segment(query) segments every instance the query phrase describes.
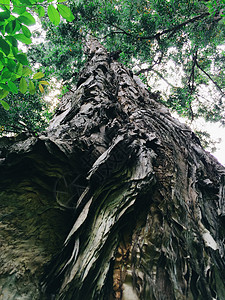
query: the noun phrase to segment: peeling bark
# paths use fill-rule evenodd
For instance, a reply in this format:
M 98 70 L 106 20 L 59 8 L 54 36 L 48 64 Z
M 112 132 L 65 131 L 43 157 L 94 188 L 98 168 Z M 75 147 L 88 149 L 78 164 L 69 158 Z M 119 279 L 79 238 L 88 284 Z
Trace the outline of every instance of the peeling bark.
M 205 152 L 189 128 L 172 117 L 167 109 L 153 99 L 141 81 L 122 65 L 113 59 L 98 42 L 92 40 L 87 47 L 89 54 L 88 62 L 82 71 L 75 91 L 65 95 L 47 131 L 38 137 L 20 136 L 16 138 L 0 138 L 1 206 L 0 225 L 1 229 L 0 254 L 0 299 L 85 299 L 104 300 L 108 299 L 137 300 L 224 299 L 225 292 L 224 233 L 225 209 L 224 202 L 225 170 L 210 153 Z

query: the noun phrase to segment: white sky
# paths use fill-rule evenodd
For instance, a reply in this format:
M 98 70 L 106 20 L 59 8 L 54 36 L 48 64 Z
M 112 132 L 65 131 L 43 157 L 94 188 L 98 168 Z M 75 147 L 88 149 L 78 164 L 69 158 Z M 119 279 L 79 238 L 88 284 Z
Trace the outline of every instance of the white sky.
M 193 122 L 193 124 L 188 123 L 187 125 L 194 131 L 196 130 L 205 131 L 209 133 L 211 137 L 211 140 L 218 142 L 215 146 L 216 147 L 216 151 L 212 153 L 210 150 L 206 148 L 205 150 L 212 154 L 221 164 L 225 166 L 225 127 L 222 127 L 219 123 L 215 123 L 207 122 L 202 118 L 197 119 L 199 120 Z M 185 122 L 185 118 L 180 117 L 176 112 L 172 112 L 172 116 L 177 119 L 182 123 L 187 123 Z
M 211 154 L 213 155 L 217 158 L 219 162 L 225 166 L 225 129 L 224 127 L 220 127 L 220 125 L 216 123 L 205 123 L 203 128 L 211 135 L 213 139 L 217 140 L 220 138 L 222 143 L 216 144 L 217 151 Z
M 211 154 L 216 157 L 219 162 L 225 166 L 225 127 L 223 127 L 218 123 L 212 123 L 204 121 L 204 119 L 199 119 L 196 123 L 191 126 L 188 124 L 192 129 L 192 130 L 196 129 L 208 132 L 213 140 L 217 141 L 221 140 L 221 142 L 216 144 L 215 146 L 217 150 Z M 172 84 L 176 86 L 182 86 L 181 81 L 181 73 L 183 72 L 181 68 L 180 69 L 175 66 L 174 62 L 169 61 L 167 65 L 169 77 L 168 81 Z M 159 90 L 160 92 L 164 93 L 164 95 L 169 93 L 170 87 L 163 79 L 158 79 L 160 80 L 155 81 L 156 74 L 153 73 L 153 78 L 149 77 L 149 85 L 154 88 L 151 90 L 155 91 Z M 178 118 L 184 124 L 186 119 L 178 117 L 179 116 L 175 113 L 171 114 Z M 205 149 L 209 152 L 211 150 Z M 210 99 L 210 94 L 208 96 Z

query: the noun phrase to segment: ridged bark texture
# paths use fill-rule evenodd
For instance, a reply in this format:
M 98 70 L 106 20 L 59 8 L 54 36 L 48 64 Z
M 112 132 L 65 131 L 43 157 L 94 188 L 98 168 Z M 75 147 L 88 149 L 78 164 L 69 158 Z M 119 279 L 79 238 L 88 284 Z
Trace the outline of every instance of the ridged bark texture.
M 188 127 L 173 118 L 165 107 L 155 101 L 138 77 L 118 62 L 95 40 L 91 40 L 87 46 L 89 53 L 87 64 L 81 72 L 76 90 L 65 95 L 47 131 L 38 137 L 5 138 L 0 140 L 1 158 L 1 195 L 0 202 L 1 208 L 0 281 L 2 288 L 0 299 L 20 299 L 111 300 L 115 299 L 130 300 L 201 300 L 214 299 L 223 300 L 225 293 L 224 231 L 225 219 L 225 169 L 209 154 L 203 150 L 198 140 Z

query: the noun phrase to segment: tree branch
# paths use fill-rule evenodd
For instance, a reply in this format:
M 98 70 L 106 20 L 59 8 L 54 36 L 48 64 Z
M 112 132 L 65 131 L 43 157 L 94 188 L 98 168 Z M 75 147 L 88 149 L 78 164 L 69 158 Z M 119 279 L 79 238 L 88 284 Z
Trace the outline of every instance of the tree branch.
M 121 31 L 118 33 L 123 33 L 132 37 L 134 36 L 129 32 L 128 32 L 122 28 L 115 24 L 109 23 L 107 24 L 110 25 L 114 27 L 119 30 Z
M 209 74 L 201 67 L 197 61 L 196 59 L 196 66 L 209 78 L 221 93 L 221 94 L 225 95 L 225 94 L 222 89 L 213 78 L 212 78 L 210 74 Z
M 178 88 L 173 85 L 165 78 L 164 77 L 159 71 L 153 69 L 151 70 L 155 73 L 162 79 L 170 86 L 173 88 Z
M 155 39 L 159 41 L 161 36 L 165 34 L 170 33 L 169 38 L 179 30 L 189 24 L 195 23 L 197 21 L 204 18 L 205 17 L 211 15 L 207 12 L 206 12 L 192 18 L 186 21 L 167 29 L 161 31 L 149 36 L 138 36 L 131 34 L 133 33 L 128 32 L 119 26 L 110 22 L 106 22 L 106 24 L 107 24 L 114 27 L 120 31 L 118 32 L 114 32 L 120 34 L 124 34 L 131 37 L 136 38 L 140 39 L 138 40 Z
M 164 54 L 162 51 L 160 57 L 156 60 L 158 61 L 154 61 L 154 64 L 146 68 L 140 70 L 135 73 L 136 76 L 137 74 L 137 76 L 141 74 L 142 73 L 147 72 L 153 70 L 154 66 L 160 64 L 162 60 Z
M 124 34 L 124 32 L 122 31 L 111 31 L 111 32 L 107 34 L 102 38 L 104 39 L 109 36 L 116 34 Z
M 188 83 L 188 87 L 191 93 L 192 94 L 194 90 L 194 86 L 195 68 L 197 60 L 197 50 L 193 56 L 193 60 L 192 58 L 193 61 L 192 66 L 191 73 L 189 77 Z
M 201 19 L 207 16 L 209 16 L 209 13 L 204 13 L 202 14 L 197 16 L 184 22 L 173 27 L 168 29 L 166 29 L 153 35 L 144 37 L 140 37 L 139 36 L 140 40 L 151 39 L 156 39 L 160 38 L 160 36 L 164 35 L 164 34 L 172 32 L 172 34 L 173 34 L 178 30 L 184 27 L 189 24 L 196 22 L 196 21 Z

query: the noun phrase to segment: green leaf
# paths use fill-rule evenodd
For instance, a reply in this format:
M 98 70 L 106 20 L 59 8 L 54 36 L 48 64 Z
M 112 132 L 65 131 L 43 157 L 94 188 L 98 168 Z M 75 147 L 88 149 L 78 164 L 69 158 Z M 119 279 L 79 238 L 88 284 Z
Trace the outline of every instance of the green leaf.
M 3 37 L 5 34 L 5 26 L 3 25 L 1 26 L 0 27 L 0 32 L 1 30 Z
M 10 0 L 2 0 L 0 1 L 1 5 L 4 5 L 8 10 L 10 7 Z
M 14 3 L 12 4 L 17 6 L 21 3 L 20 2 L 19 0 L 11 0 L 11 2 Z
M 6 91 L 10 92 L 11 91 L 8 85 L 0 83 L 0 87 Z
M 21 76 L 18 75 L 14 73 L 12 73 L 10 80 L 12 81 L 16 81 L 17 79 L 21 77 Z
M 29 81 L 29 91 L 31 95 L 35 94 L 35 86 L 33 82 L 31 81 Z
M 5 30 L 8 34 L 11 34 L 15 28 L 15 22 L 11 21 L 6 25 Z
M 16 62 L 12 59 L 8 59 L 7 65 L 8 69 L 12 72 L 15 70 L 16 66 Z
M 10 89 L 10 90 L 13 94 L 17 94 L 18 93 L 18 89 L 14 82 L 10 81 L 8 81 L 8 85 Z
M 27 6 L 32 5 L 31 1 L 27 0 L 20 0 L 20 2 L 27 5 Z
M 14 30 L 13 28 L 12 34 L 13 34 L 18 31 L 20 30 L 21 26 L 21 25 L 18 21 L 17 19 L 16 19 L 11 22 L 15 23 L 13 25 Z
M 20 92 L 24 94 L 27 90 L 27 83 L 25 78 L 21 78 L 20 80 L 19 87 Z
M 0 26 L 0 33 L 1 31 L 3 36 L 4 35 L 3 31 L 5 30 L 5 26 L 1 25 Z
M 0 60 L 0 72 L 4 67 L 4 66 Z
M 16 39 L 12 36 L 6 36 L 6 38 L 10 43 L 13 47 L 12 46 L 12 51 L 14 55 L 18 52 L 17 45 L 18 47 L 18 43 Z
M 9 104 L 3 100 L 0 100 L 0 101 L 2 105 L 5 110 L 9 110 L 10 108 Z M 8 91 L 6 91 L 0 90 L 0 99 L 1 99 L 7 96 L 8 95 Z
M 43 7 L 41 6 L 39 6 L 38 9 L 38 13 L 39 17 L 44 17 L 45 15 L 45 11 Z
M 11 77 L 11 72 L 6 68 L 5 67 L 4 72 L 2 72 L 1 78 L 3 79 L 7 79 Z
M 23 5 L 19 6 L 15 4 L 15 5 L 12 12 L 17 14 L 20 15 L 22 15 L 25 11 L 26 13 L 26 6 Z
M 57 2 L 59 3 L 68 1 L 66 0 L 58 0 Z
M 62 17 L 66 19 L 66 20 L 70 22 L 74 20 L 74 17 L 70 9 L 71 8 L 69 8 L 66 6 L 62 4 L 57 4 L 57 6 L 58 10 Z
M 10 51 L 10 47 L 8 43 L 2 38 L 0 36 L 0 49 L 7 55 L 9 55 Z
M 22 31 L 24 35 L 28 38 L 32 37 L 31 36 L 31 32 L 30 31 L 26 26 L 22 25 Z
M 8 11 L 2 11 L 4 12 L 0 12 L 0 21 L 4 21 L 4 20 L 9 18 L 10 16 L 10 12 Z
M 39 85 L 39 89 L 41 93 L 44 93 L 44 89 L 42 85 L 40 83 Z
M 17 55 L 18 51 L 19 51 L 17 47 L 12 47 L 12 52 L 14 56 Z M 14 37 L 13 39 L 15 40 L 15 41 L 17 45 L 17 41 Z
M 43 85 L 48 85 L 50 84 L 46 81 L 40 81 L 39 83 Z
M 33 79 L 39 79 L 45 76 L 42 72 L 36 72 L 38 73 L 34 74 Z
M 31 74 L 32 74 L 32 70 L 30 68 L 26 67 L 24 68 L 23 69 L 22 74 L 23 76 L 27 76 Z
M 5 98 L 8 95 L 9 92 L 5 90 L 0 90 L 0 99 L 2 99 Z M 2 104 L 4 108 L 4 105 Z M 3 103 L 1 102 L 1 103 Z
M 23 66 L 21 63 L 18 63 L 16 70 L 16 74 L 20 76 L 18 77 L 22 76 Z
M 58 12 L 53 5 L 49 5 L 48 8 L 48 10 L 47 10 L 50 21 L 55 25 L 58 25 L 60 21 L 60 16 Z
M 26 12 L 24 13 L 19 17 L 17 19 L 19 22 L 29 26 L 32 25 L 34 25 L 36 23 L 34 18 L 30 13 Z
M 32 42 L 32 40 L 24 35 L 25 34 L 16 34 L 14 37 L 18 40 L 25 44 L 31 44 Z
M 24 65 L 28 65 L 29 64 L 27 58 L 26 54 L 19 54 L 14 57 L 20 62 L 20 63 Z

